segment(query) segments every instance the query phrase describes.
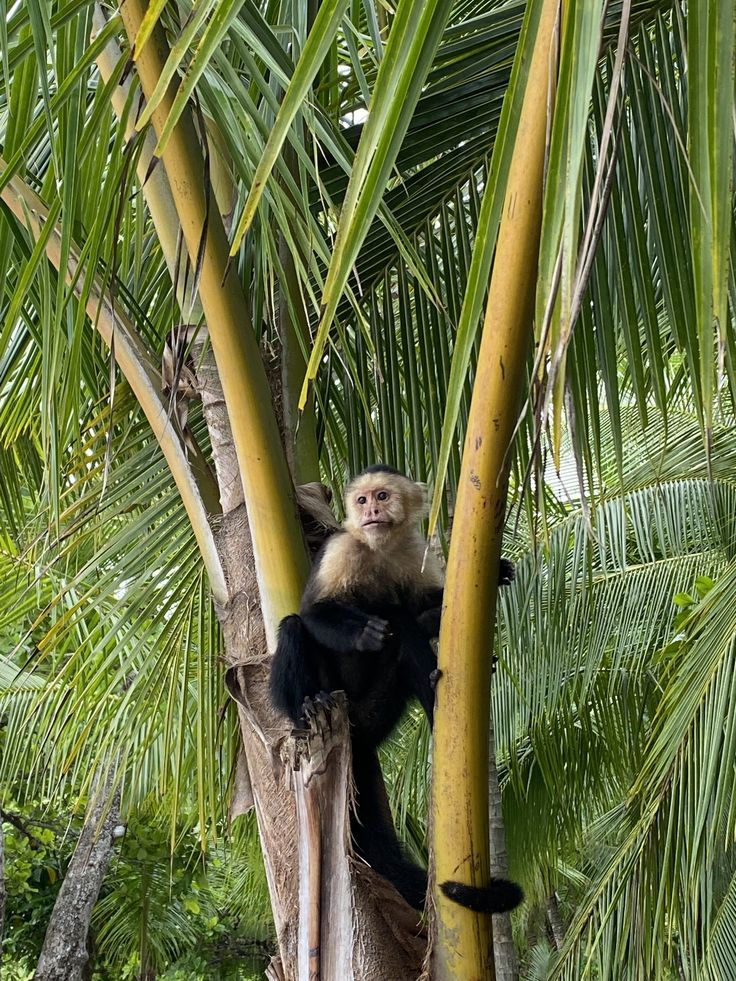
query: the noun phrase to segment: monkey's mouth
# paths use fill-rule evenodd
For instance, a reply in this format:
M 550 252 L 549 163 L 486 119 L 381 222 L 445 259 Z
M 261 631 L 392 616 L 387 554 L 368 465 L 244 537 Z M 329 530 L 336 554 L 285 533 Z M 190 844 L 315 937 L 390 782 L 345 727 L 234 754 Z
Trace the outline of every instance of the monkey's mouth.
M 387 527 L 390 525 L 390 521 L 376 519 L 371 519 L 362 523 L 362 527 L 366 528 L 377 527 Z

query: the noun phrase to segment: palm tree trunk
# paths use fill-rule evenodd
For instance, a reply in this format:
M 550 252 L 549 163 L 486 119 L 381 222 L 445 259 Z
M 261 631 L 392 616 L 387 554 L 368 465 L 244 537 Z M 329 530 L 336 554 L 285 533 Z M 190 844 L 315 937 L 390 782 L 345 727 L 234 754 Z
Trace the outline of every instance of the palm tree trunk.
M 491 859 L 490 870 L 494 878 L 507 878 L 509 871 L 502 808 L 502 800 L 496 761 L 494 724 L 491 719 L 489 738 L 489 766 L 488 770 L 489 814 L 489 822 Z M 492 916 L 493 928 L 494 956 L 496 981 L 517 981 L 519 974 L 518 961 L 512 931 L 511 916 L 509 912 Z
M 547 900 L 546 907 L 547 917 L 556 949 L 560 951 L 564 943 L 565 929 L 560 911 L 556 892 L 554 890 L 549 896 Z
M 4 920 L 6 900 L 5 871 L 4 854 L 4 835 L 3 828 L 2 815 L 0 812 L 0 961 L 2 956 L 2 949 L 4 934 Z
M 81 981 L 85 977 L 89 957 L 88 944 L 91 916 L 112 857 L 117 828 L 120 820 L 120 789 L 114 787 L 117 767 L 113 766 L 105 773 L 98 775 L 86 819 L 52 912 L 33 981 Z
M 195 343 L 194 360 L 220 489 L 223 516 L 218 544 L 232 600 L 220 613 L 228 665 L 227 686 L 237 705 L 246 765 L 258 821 L 280 952 L 269 970 L 269 977 L 290 981 L 309 977 L 310 949 L 313 962 L 316 936 L 322 981 L 348 981 L 366 978 L 402 978 L 408 981 L 419 976 L 426 940 L 417 929 L 417 918 L 393 888 L 353 858 L 347 812 L 351 774 L 347 727 L 338 713 L 324 730 L 315 730 L 295 748 L 290 728 L 274 715 L 267 694 L 268 654 L 242 485 L 224 397 L 211 350 L 200 350 Z

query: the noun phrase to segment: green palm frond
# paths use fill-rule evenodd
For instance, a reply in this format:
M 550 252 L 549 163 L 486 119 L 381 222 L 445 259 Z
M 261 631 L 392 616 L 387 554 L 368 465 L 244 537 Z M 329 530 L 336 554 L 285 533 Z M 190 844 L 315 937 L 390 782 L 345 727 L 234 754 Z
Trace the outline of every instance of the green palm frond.
M 517 582 L 502 594 L 494 707 L 513 863 L 535 902 L 556 885 L 576 913 L 557 969 L 539 949 L 533 970 L 613 978 L 626 961 L 632 976 L 733 976 L 736 907 L 731 727 L 735 485 L 733 212 L 728 195 L 733 81 L 713 75 L 708 37 L 728 45 L 710 7 L 665 0 L 632 2 L 621 86 L 615 97 L 613 152 L 601 154 L 623 4 L 571 3 L 563 34 L 565 111 L 554 121 L 539 311 L 549 305 L 559 254 L 564 304 L 553 316 L 552 344 L 530 376 L 512 483 L 520 520 L 509 551 L 520 558 Z M 79 250 L 80 302 L 19 217 L 0 211 L 0 700 L 5 727 L 0 778 L 79 800 L 103 755 L 122 752 L 127 808 L 154 808 L 174 841 L 195 826 L 203 839 L 221 827 L 236 739 L 234 717 L 224 714 L 219 632 L 191 528 L 149 427 L 86 315 L 85 297 L 102 282 L 130 323 L 154 368 L 173 325 L 190 318 L 179 306 L 135 170 L 142 140 L 125 141 L 125 122 L 140 111 L 135 71 L 122 120 L 112 112 L 111 95 L 129 57 L 119 18 L 113 16 L 91 42 L 93 0 L 34 0 L 8 7 L 0 34 L 0 143 L 7 166 L 1 180 L 21 179 L 49 209 L 43 235 L 60 234 L 62 261 Z M 422 60 L 406 45 L 406 106 L 391 106 L 392 54 L 399 11 L 371 1 L 332 6 L 328 34 L 314 37 L 304 3 L 155 4 L 172 51 L 168 76 L 201 110 L 201 139 L 232 181 L 221 206 L 236 229 L 258 174 L 268 174 L 261 200 L 233 261 L 263 348 L 279 350 L 284 250 L 293 262 L 297 286 L 285 296 L 293 319 L 316 328 L 336 240 L 344 250 L 333 302 L 336 314 L 315 383 L 322 472 L 336 490 L 349 473 L 381 458 L 440 488 L 442 532 L 450 523 L 474 364 L 474 343 L 504 190 L 502 109 L 527 5 L 516 0 L 459 0 L 441 5 Z M 411 839 L 426 809 L 426 726 L 413 716 L 385 753 L 393 804 Z M 610 197 L 573 334 L 565 317 L 597 176 L 612 162 Z M 705 575 L 717 584 L 677 626 L 672 599 Z M 102 83 L 94 58 L 113 37 L 122 45 L 109 83 Z M 397 132 L 372 133 L 371 110 L 397 112 Z M 364 197 L 347 195 L 351 174 L 377 178 Z M 200 447 L 209 450 L 202 414 L 193 406 L 189 419 Z M 548 445 L 563 452 L 564 482 L 545 458 Z M 406 2 L 400 16 L 423 16 Z
M 649 433 L 656 455 L 643 445 L 632 455 L 623 492 L 596 505 L 591 536 L 582 514 L 573 514 L 553 529 L 548 541 L 518 562 L 516 581 L 500 594 L 498 651 L 502 663 L 494 687 L 494 715 L 501 759 L 507 834 L 513 869 L 524 881 L 530 902 L 543 906 L 552 888 L 561 888 L 560 862 L 578 866 L 583 881 L 563 887 L 575 910 L 564 950 L 552 976 L 579 978 L 591 971 L 607 978 L 661 976 L 682 958 L 687 976 L 728 976 L 730 939 L 736 926 L 731 917 L 733 799 L 730 727 L 733 643 L 735 511 L 731 429 L 715 433 L 719 476 L 708 481 L 706 455 L 697 421 L 682 418 L 681 441 L 664 448 L 656 428 Z M 714 579 L 716 584 L 684 622 L 673 600 L 686 604 L 695 584 L 705 592 Z
M 581 956 L 589 966 L 596 964 L 602 977 L 635 977 L 640 970 L 658 977 L 676 950 L 687 976 L 728 977 L 729 938 L 736 926 L 731 915 L 731 880 L 734 874 L 733 835 L 734 801 L 732 774 L 734 750 L 730 709 L 734 695 L 733 659 L 736 630 L 733 611 L 736 567 L 732 561 L 682 627 L 682 640 L 666 649 L 660 679 L 662 688 L 638 772 L 617 814 L 604 817 L 597 827 L 591 827 L 591 838 L 606 845 L 599 849 L 598 867 L 592 870 L 591 885 L 572 922 L 555 976 L 577 977 Z M 638 930 L 631 931 L 631 912 L 635 905 Z
M 27 544 L 7 582 L 15 585 L 0 596 L 0 623 L 23 628 L 13 650 L 3 658 L 4 673 L 18 676 L 2 694 L 2 704 L 13 707 L 14 721 L 7 734 L 2 769 L 4 780 L 23 770 L 29 794 L 40 781 L 45 794 L 84 793 L 98 760 L 107 754 L 122 752 L 127 769 L 125 788 L 128 807 L 153 796 L 170 798 L 174 823 L 182 810 L 205 833 L 214 827 L 227 806 L 227 788 L 235 734 L 230 716 L 223 726 L 222 668 L 216 656 L 221 643 L 205 576 L 189 524 L 159 450 L 131 403 L 126 414 L 122 395 L 111 460 L 108 455 L 104 421 L 97 416 L 83 435 L 81 454 L 67 463 L 58 526 L 46 524 L 43 507 L 27 530 Z M 25 682 L 20 667 L 32 672 L 34 695 L 19 702 L 17 687 Z M 29 760 L 27 748 L 35 733 L 43 733 L 43 741 Z M 202 423 L 193 417 L 195 437 L 204 438 Z
M 329 418 L 321 429 L 326 470 L 347 456 L 350 470 L 376 458 L 389 458 L 419 477 L 433 479 L 440 454 L 443 411 L 455 338 L 493 145 L 524 5 L 509 2 L 454 6 L 386 188 L 338 310 L 334 353 L 321 368 L 317 397 Z M 672 3 L 633 3 L 631 37 L 624 79 L 626 107 L 618 120 L 618 163 L 610 203 L 582 312 L 566 361 L 576 451 L 592 476 L 600 434 L 599 389 L 603 383 L 610 417 L 621 439 L 620 404 L 627 396 L 618 373 L 619 357 L 627 353 L 630 385 L 645 424 L 650 393 L 663 413 L 678 371 L 698 372 L 692 283 L 686 249 L 688 169 L 682 151 L 686 143 L 684 43 Z M 369 5 L 358 5 L 357 22 L 338 29 L 310 101 L 296 116 L 287 138 L 298 159 L 295 174 L 279 158 L 252 228 L 238 257 L 255 327 L 273 338 L 280 270 L 278 236 L 282 236 L 296 264 L 304 302 L 313 322 L 319 313 L 322 285 L 332 249 L 332 231 L 363 126 L 342 127 L 366 103 L 353 67 L 333 86 L 331 60 L 345 51 L 344 38 L 358 31 L 362 84 L 372 91 L 379 57 Z M 177 315 L 139 195 L 130 195 L 133 167 L 107 164 L 120 147 L 105 95 L 89 62 L 72 61 L 69 52 L 55 61 L 50 98 L 65 85 L 77 107 L 76 130 L 66 131 L 61 106 L 53 103 L 61 128 L 51 135 L 40 112 L 36 129 L 13 127 L 8 147 L 34 162 L 33 175 L 54 193 L 50 166 L 80 131 L 83 141 L 66 196 L 57 206 L 75 201 L 92 262 L 114 263 L 127 305 L 134 296 L 139 306 L 133 319 L 156 348 Z M 279 107 L 278 92 L 290 83 L 295 57 L 305 44 L 307 23 L 297 17 L 291 30 L 281 34 L 267 9 L 244 3 L 219 43 L 204 55 L 196 91 L 206 118 L 212 122 L 235 182 L 234 213 L 238 217 Z M 27 116 L 42 85 L 32 70 L 34 32 L 29 13 L 16 11 L 7 51 L 12 90 L 22 99 L 11 119 Z M 584 148 L 584 208 L 594 174 L 601 121 L 607 98 L 611 62 L 602 59 L 592 92 L 577 94 L 582 106 L 592 97 L 591 125 Z M 72 43 L 65 32 L 81 31 L 86 7 L 80 3 L 75 13 L 51 14 L 50 25 L 57 47 Z M 172 44 L 179 40 L 187 13 L 164 8 L 162 20 Z M 45 402 L 54 410 L 49 389 L 70 371 L 56 355 L 48 370 Z M 602 30 L 606 44 L 614 43 L 622 7 L 611 4 Z M 445 441 L 450 440 L 449 495 L 457 481 L 457 450 L 447 420 Z M 178 65 L 187 68 L 193 49 L 181 47 Z M 530 417 L 523 429 L 525 441 L 535 431 Z M 114 227 L 127 229 L 117 247 Z M 461 431 L 467 394 L 459 402 Z M 75 393 L 74 373 L 68 375 L 70 397 Z M 23 409 L 13 406 L 16 423 Z

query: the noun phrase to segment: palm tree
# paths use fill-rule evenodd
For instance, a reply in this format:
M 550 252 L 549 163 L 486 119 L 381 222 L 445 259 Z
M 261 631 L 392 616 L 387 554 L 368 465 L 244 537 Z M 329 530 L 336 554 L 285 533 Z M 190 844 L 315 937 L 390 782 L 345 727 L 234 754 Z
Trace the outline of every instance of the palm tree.
M 16 698 L 5 773 L 18 758 L 31 724 L 45 735 L 33 772 L 52 789 L 72 785 L 83 797 L 100 762 L 120 753 L 125 808 L 162 795 L 177 815 L 188 796 L 203 838 L 221 817 L 238 724 L 260 827 L 283 969 L 295 973 L 298 934 L 294 802 L 272 772 L 272 745 L 282 733 L 264 702 L 265 654 L 280 616 L 295 609 L 306 568 L 286 461 L 298 483 L 320 471 L 336 490 L 345 475 L 380 457 L 435 483 L 441 530 L 461 474 L 455 427 L 466 429 L 477 330 L 515 147 L 531 52 L 543 4 L 468 0 L 385 6 L 370 2 L 146 4 L 129 0 L 108 21 L 91 0 L 33 0 L 8 7 L 1 35 L 3 329 L 0 335 L 1 522 L 14 560 L 14 586 L 2 596 L 3 619 L 26 617 L 9 659 L 32 672 L 42 694 Z M 547 422 L 556 459 L 566 431 L 592 497 L 603 473 L 601 389 L 619 475 L 625 450 L 621 411 L 632 402 L 642 431 L 661 418 L 667 445 L 674 405 L 691 397 L 707 448 L 733 397 L 733 340 L 729 304 L 731 221 L 733 11 L 728 4 L 580 1 L 561 11 L 559 84 L 550 129 L 535 305 L 537 334 L 512 481 L 535 505 L 547 517 L 536 448 Z M 419 955 L 408 928 L 386 941 L 385 920 L 368 879 L 352 928 L 373 941 L 339 952 L 358 975 L 406 976 Z M 222 669 L 213 655 L 222 647 L 237 708 L 223 757 L 216 754 Z M 721 583 L 692 617 L 715 615 Z M 613 865 L 604 885 L 612 904 L 621 867 Z M 728 828 L 728 787 L 718 782 L 720 813 Z M 656 780 L 666 757 L 660 756 L 640 776 Z M 295 425 L 300 392 L 311 410 Z M 165 352 L 167 393 L 156 367 Z

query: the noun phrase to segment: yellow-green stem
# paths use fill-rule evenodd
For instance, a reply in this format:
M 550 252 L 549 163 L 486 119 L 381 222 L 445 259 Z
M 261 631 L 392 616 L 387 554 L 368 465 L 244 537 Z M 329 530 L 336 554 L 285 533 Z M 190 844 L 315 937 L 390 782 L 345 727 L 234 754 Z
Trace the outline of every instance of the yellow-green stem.
M 487 785 L 491 664 L 498 571 L 505 510 L 510 452 L 532 332 L 532 313 L 538 255 L 543 177 L 550 84 L 554 69 L 551 54 L 558 0 L 544 0 L 508 182 L 486 312 L 463 457 L 447 572 L 438 662 L 442 673 L 438 686 L 435 720 L 432 807 L 433 845 L 436 883 L 452 879 L 475 885 L 486 885 L 489 875 L 488 789 Z M 477 981 L 494 978 L 491 917 L 470 912 L 452 903 L 435 887 L 436 937 L 432 955 L 432 981 Z
M 270 391 L 235 264 L 229 265 L 227 238 L 214 200 L 206 202 L 202 154 L 190 114 L 184 111 L 164 150 L 163 159 L 187 248 L 193 264 L 197 262 L 206 215 L 208 219 L 199 283 L 199 292 L 221 380 L 241 472 L 253 544 L 263 615 L 271 647 L 279 619 L 297 607 L 307 572 L 306 552 L 295 544 L 302 538 L 290 489 L 291 484 L 273 410 Z M 157 27 L 135 60 L 144 96 L 150 100 L 169 53 L 162 31 Z M 147 5 L 144 0 L 125 0 L 120 9 L 131 46 L 139 30 Z M 175 87 L 171 86 L 151 117 L 156 131 L 160 135 L 172 105 Z
M 173 283 L 177 266 L 177 244 L 179 232 L 179 220 L 164 169 L 159 166 L 148 172 L 156 141 L 152 132 L 146 135 L 143 149 L 138 158 L 136 172 L 155 228 L 158 241 Z M 188 454 L 193 477 L 197 482 L 211 514 L 221 513 L 218 485 L 202 452 L 197 445 Z M 186 294 L 186 275 L 183 262 L 174 290 L 180 310 L 192 322 L 197 323 L 203 314 L 197 297 L 188 305 Z M 122 52 L 114 40 L 110 40 L 97 59 L 97 65 L 104 82 L 108 81 L 122 56 Z M 127 79 L 116 87 L 111 96 L 111 102 L 118 119 L 122 119 L 129 94 L 131 81 Z M 99 4 L 95 4 L 93 15 L 93 29 L 92 38 L 106 26 L 107 19 Z M 130 113 L 126 121 L 126 139 L 130 139 L 135 133 L 134 120 Z

